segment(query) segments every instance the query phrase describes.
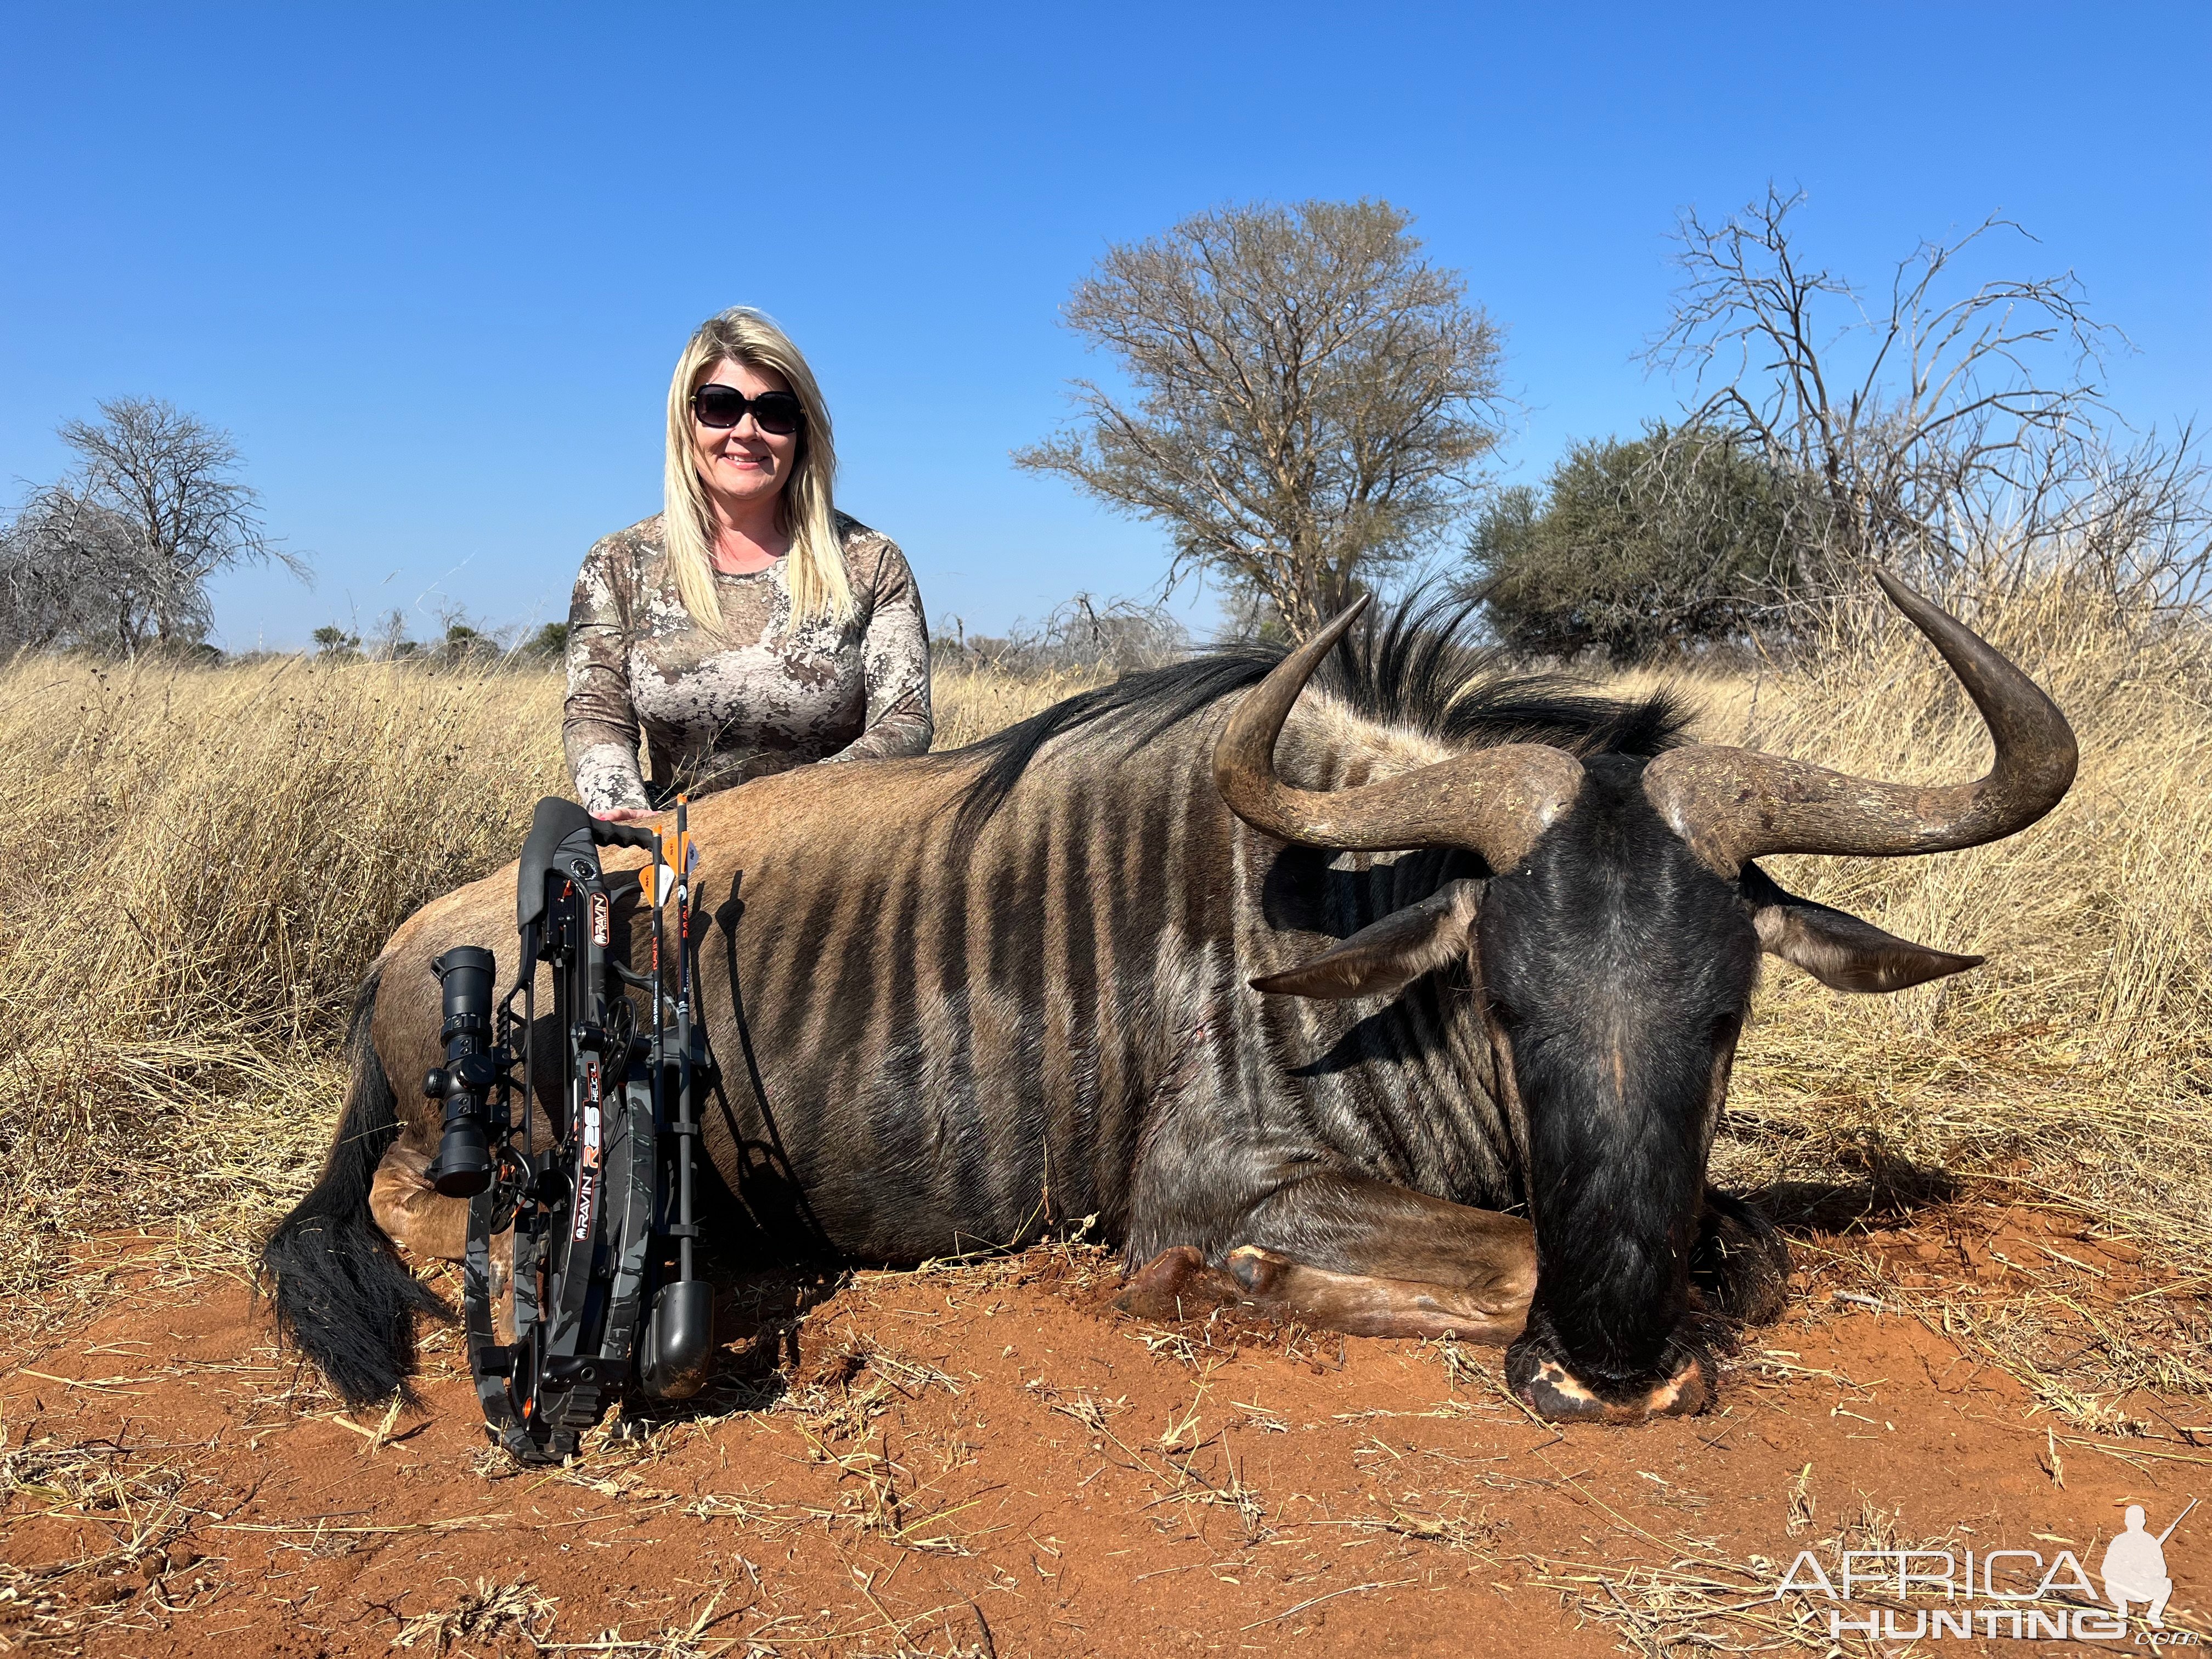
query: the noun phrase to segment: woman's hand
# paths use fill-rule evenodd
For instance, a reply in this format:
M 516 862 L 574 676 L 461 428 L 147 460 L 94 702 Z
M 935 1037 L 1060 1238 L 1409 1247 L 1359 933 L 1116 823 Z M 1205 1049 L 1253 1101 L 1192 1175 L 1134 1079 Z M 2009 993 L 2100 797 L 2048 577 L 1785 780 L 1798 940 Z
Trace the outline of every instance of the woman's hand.
M 649 808 L 617 807 L 592 811 L 591 816 L 598 820 L 618 823 L 635 823 L 649 822 L 664 814 Z

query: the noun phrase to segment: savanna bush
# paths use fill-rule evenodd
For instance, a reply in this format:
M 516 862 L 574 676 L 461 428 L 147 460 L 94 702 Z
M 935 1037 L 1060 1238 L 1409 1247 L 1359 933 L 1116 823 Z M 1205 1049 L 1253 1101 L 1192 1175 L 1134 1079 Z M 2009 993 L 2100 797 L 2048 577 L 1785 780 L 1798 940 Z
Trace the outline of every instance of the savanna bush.
M 1502 642 L 1526 655 L 1567 659 L 1597 649 L 1615 665 L 1750 638 L 1775 626 L 1796 581 L 1802 495 L 1785 477 L 1718 434 L 1699 428 L 1653 425 L 1642 438 L 1578 442 L 1555 467 L 1540 493 L 1525 485 L 1505 489 L 1478 518 L 1467 548 L 1470 584 L 1483 586 L 1486 619 Z

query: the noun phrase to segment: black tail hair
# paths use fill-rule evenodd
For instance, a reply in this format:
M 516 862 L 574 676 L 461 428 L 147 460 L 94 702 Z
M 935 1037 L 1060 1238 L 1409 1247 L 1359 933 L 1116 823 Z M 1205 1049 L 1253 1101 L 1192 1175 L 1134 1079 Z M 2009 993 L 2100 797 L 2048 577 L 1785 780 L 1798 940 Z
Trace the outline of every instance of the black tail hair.
M 280 1339 L 288 1339 L 316 1364 L 331 1385 L 353 1407 L 380 1403 L 397 1393 L 412 1404 L 408 1379 L 415 1365 L 414 1315 L 419 1312 L 450 1321 L 452 1311 L 410 1272 L 389 1239 L 372 1219 L 368 1205 L 374 1171 L 399 1131 L 396 1097 L 369 1036 L 380 975 L 372 973 L 357 992 L 347 1038 L 352 1075 L 346 1105 L 317 1185 L 272 1231 L 262 1249 L 261 1278 L 274 1307 Z

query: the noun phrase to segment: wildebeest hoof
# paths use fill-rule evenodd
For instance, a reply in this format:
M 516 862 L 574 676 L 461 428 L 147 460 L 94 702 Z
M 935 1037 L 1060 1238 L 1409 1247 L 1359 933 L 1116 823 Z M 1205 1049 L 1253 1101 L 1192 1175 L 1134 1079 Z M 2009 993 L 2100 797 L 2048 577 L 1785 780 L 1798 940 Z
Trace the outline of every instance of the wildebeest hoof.
M 1693 1357 L 1671 1378 L 1638 1395 L 1613 1399 L 1603 1398 L 1572 1376 L 1557 1360 L 1537 1360 L 1528 1376 L 1515 1377 L 1516 1366 L 1509 1360 L 1508 1379 L 1519 1398 L 1540 1416 L 1553 1422 L 1594 1422 L 1617 1425 L 1640 1423 L 1656 1416 L 1698 1414 L 1708 1407 L 1714 1397 L 1705 1360 Z
M 1200 1316 L 1218 1308 L 1237 1304 L 1245 1298 L 1237 1279 L 1207 1264 L 1199 1249 L 1182 1244 L 1162 1252 L 1130 1275 L 1127 1285 L 1114 1304 L 1118 1310 L 1146 1319 L 1170 1321 Z
M 1285 1279 L 1293 1265 L 1287 1258 L 1257 1245 L 1245 1245 L 1230 1251 L 1224 1260 L 1228 1270 L 1247 1295 L 1257 1300 L 1268 1301 L 1279 1298 Z

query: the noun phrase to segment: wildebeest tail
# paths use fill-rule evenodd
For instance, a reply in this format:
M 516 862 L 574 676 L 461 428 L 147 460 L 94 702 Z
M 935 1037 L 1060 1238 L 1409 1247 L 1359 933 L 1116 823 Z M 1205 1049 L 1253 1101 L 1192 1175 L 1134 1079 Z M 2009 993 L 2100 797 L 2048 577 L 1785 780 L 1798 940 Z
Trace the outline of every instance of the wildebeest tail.
M 357 993 L 348 1037 L 351 1077 L 345 1109 L 316 1185 L 271 1232 L 262 1250 L 262 1272 L 281 1334 L 309 1357 L 349 1406 L 362 1407 L 386 1400 L 397 1391 L 405 1396 L 415 1357 L 413 1317 L 417 1311 L 450 1319 L 450 1310 L 410 1273 L 368 1210 L 371 1185 L 378 1164 L 399 1132 L 395 1096 L 369 1036 L 379 976 L 374 971 Z

